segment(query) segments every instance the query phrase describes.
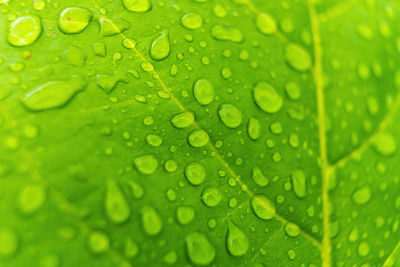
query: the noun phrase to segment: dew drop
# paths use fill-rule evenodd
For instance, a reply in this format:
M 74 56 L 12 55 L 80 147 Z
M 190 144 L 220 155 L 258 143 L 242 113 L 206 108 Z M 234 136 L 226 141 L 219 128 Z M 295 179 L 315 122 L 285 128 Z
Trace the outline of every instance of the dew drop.
M 204 204 L 209 207 L 214 207 L 218 205 L 222 199 L 222 195 L 220 191 L 215 187 L 211 186 L 208 186 L 203 190 L 202 195 L 201 197 Z
M 260 109 L 268 113 L 272 114 L 278 112 L 282 107 L 283 103 L 283 99 L 278 93 L 275 88 L 270 85 L 269 83 L 263 82 L 258 82 L 253 88 L 253 97 L 255 102 Z
M 297 170 L 293 170 L 290 174 L 292 184 L 295 195 L 299 198 L 304 198 L 306 194 L 306 178 L 303 171 L 299 169 L 295 169 Z
M 177 221 L 182 225 L 186 225 L 192 221 L 195 215 L 195 210 L 193 207 L 187 206 L 181 206 L 177 208 L 176 213 Z
M 166 160 L 164 164 L 164 168 L 167 172 L 172 173 L 176 171 L 178 167 L 178 163 L 174 160 L 171 159 L 167 160 Z
M 251 200 L 251 205 L 252 209 L 256 216 L 264 220 L 268 220 L 273 218 L 274 217 L 276 213 L 275 206 L 273 202 L 263 195 L 254 195 Z
M 245 255 L 248 250 L 249 246 L 249 242 L 247 237 L 245 233 L 231 221 L 228 221 L 228 230 L 226 240 L 228 250 L 230 254 L 236 257 L 239 257 Z
M 145 12 L 149 11 L 152 7 L 151 1 L 149 0 L 122 0 L 124 7 L 128 10 L 132 12 L 142 13 Z
M 79 78 L 75 78 L 68 81 L 52 81 L 36 87 L 24 94 L 24 97 L 22 98 L 22 102 L 24 106 L 33 111 L 41 111 L 61 107 L 67 103 L 72 97 L 80 91 L 85 90 L 86 82 Z
M 293 82 L 289 82 L 285 87 L 285 91 L 287 95 L 290 99 L 295 100 L 299 99 L 301 96 L 301 92 L 299 86 L 295 83 Z
M 17 235 L 13 230 L 5 228 L 1 229 L 0 230 L 0 259 L 8 258 L 12 256 L 17 252 L 19 245 L 19 239 Z
M 35 16 L 25 16 L 23 17 L 19 17 L 10 23 L 7 36 L 8 41 L 11 45 L 19 47 L 26 46 L 30 45 L 36 41 L 40 35 L 42 30 L 41 23 L 40 19 Z
M 107 234 L 101 231 L 92 231 L 94 232 L 90 233 L 89 239 L 88 241 L 91 252 L 95 254 L 100 254 L 106 252 L 109 248 L 110 244 L 110 240 Z
M 263 187 L 267 186 L 269 182 L 268 178 L 263 174 L 261 169 L 258 167 L 254 167 L 252 170 L 252 177 L 255 183 L 260 186 Z
M 389 156 L 393 155 L 397 148 L 397 145 L 395 140 L 393 136 L 390 134 L 386 132 L 379 132 L 375 137 L 373 142 L 373 146 L 376 151 L 383 156 Z
M 158 162 L 154 155 L 143 155 L 135 158 L 133 162 L 135 167 L 136 167 L 139 172 L 146 175 L 149 175 L 154 173 L 158 166 Z
M 167 31 L 163 31 L 158 37 L 154 39 L 151 45 L 150 51 L 150 55 L 153 60 L 160 61 L 168 57 L 170 53 L 171 48 L 170 46 L 169 35 Z
M 58 25 L 61 31 L 68 34 L 79 33 L 83 31 L 88 25 L 92 17 L 92 12 L 86 9 L 78 7 L 71 7 L 63 10 L 60 15 L 58 19 Z
M 41 208 L 44 203 L 45 202 L 47 193 L 46 194 L 46 189 L 44 186 L 37 184 L 33 184 L 29 185 L 26 185 L 22 190 L 19 195 L 18 201 L 18 205 L 20 210 L 23 214 L 32 214 L 36 212 Z
M 172 125 L 177 128 L 186 128 L 190 126 L 194 121 L 194 114 L 195 113 L 186 111 L 177 114 L 172 117 L 171 122 Z
M 134 181 L 129 181 L 128 184 L 129 187 L 132 195 L 135 199 L 139 199 L 143 197 L 144 193 L 144 189 L 143 188 L 140 184 Z
M 209 81 L 205 79 L 198 79 L 193 85 L 193 92 L 196 99 L 201 105 L 206 105 L 210 104 L 213 100 L 214 96 L 214 88 L 210 81 Z
M 226 41 L 231 41 L 237 43 L 239 43 L 243 41 L 243 36 L 240 30 L 239 30 L 235 28 L 228 27 L 217 25 L 218 26 L 214 26 L 211 30 L 211 36 L 217 40 Z
M 216 251 L 215 248 L 204 234 L 199 232 L 194 232 L 187 234 L 185 239 L 186 243 L 186 247 L 189 258 L 192 263 L 198 265 L 207 265 L 212 263 L 216 255 Z
M 107 187 L 105 199 L 105 207 L 106 213 L 111 222 L 118 224 L 122 223 L 128 220 L 131 212 L 128 204 L 123 194 L 116 181 L 109 179 L 107 182 Z
M 299 235 L 300 234 L 300 230 L 299 226 L 293 223 L 287 223 L 285 226 L 285 231 L 287 235 L 291 237 L 295 237 Z
M 147 135 L 145 139 L 146 139 L 146 142 L 150 145 L 154 147 L 159 147 L 162 143 L 163 142 L 162 138 L 158 135 L 154 134 L 150 134 L 148 135 Z
M 188 13 L 182 17 L 181 22 L 184 27 L 191 30 L 197 29 L 201 27 L 203 23 L 203 19 L 200 15 L 193 13 Z
M 360 243 L 358 247 L 358 254 L 363 257 L 368 255 L 370 251 L 370 247 L 368 243 L 364 241 L 360 242 Z
M 367 186 L 363 186 L 357 189 L 356 189 L 352 195 L 353 202 L 359 205 L 365 204 L 370 200 L 371 196 L 371 191 L 369 187 Z
M 96 75 L 96 83 L 106 94 L 110 94 L 115 88 L 119 82 L 124 81 L 121 76 L 117 73 L 116 75 L 100 74 Z
M 291 67 L 297 71 L 303 72 L 309 70 L 311 67 L 312 62 L 309 53 L 303 48 L 298 45 L 294 44 L 290 44 L 286 46 L 285 51 L 285 58 L 288 63 Z
M 111 19 L 103 17 L 102 16 L 99 20 L 100 30 L 100 34 L 103 36 L 112 36 L 118 34 L 120 34 L 129 28 L 129 24 L 130 23 L 125 20 L 121 19 Z
M 195 130 L 188 134 L 188 143 L 193 147 L 197 148 L 205 146 L 209 141 L 209 137 L 208 133 L 203 130 L 198 129 L 200 130 Z
M 248 124 L 247 131 L 250 138 L 250 139 L 255 140 L 259 139 L 260 135 L 261 128 L 259 120 L 255 118 L 250 118 Z
M 143 228 L 146 234 L 150 236 L 154 236 L 160 233 L 162 229 L 162 221 L 159 215 L 156 210 L 152 207 L 148 206 L 144 206 L 141 211 L 141 217 Z
M 277 28 L 274 18 L 269 15 L 264 13 L 261 13 L 256 16 L 256 18 L 255 22 L 258 32 L 259 30 L 262 34 L 269 35 L 273 34 L 276 32 Z
M 132 238 L 128 238 L 125 240 L 124 249 L 124 255 L 128 258 L 132 258 L 136 257 L 139 253 L 139 247 L 136 242 L 131 239 Z
M 242 112 L 232 104 L 221 104 L 218 109 L 218 115 L 221 120 L 224 124 L 225 125 L 230 128 L 235 128 L 239 127 L 242 122 Z
M 205 177 L 206 173 L 205 169 L 200 163 L 194 162 L 190 162 L 192 163 L 187 164 L 185 168 L 185 176 L 191 185 L 198 185 L 204 182 Z

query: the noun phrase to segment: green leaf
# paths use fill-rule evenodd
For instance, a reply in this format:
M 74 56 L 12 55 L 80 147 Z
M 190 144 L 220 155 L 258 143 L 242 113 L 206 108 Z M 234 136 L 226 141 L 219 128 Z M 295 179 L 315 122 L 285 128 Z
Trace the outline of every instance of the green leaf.
M 400 73 L 399 2 L 394 0 L 298 0 L 275 1 L 253 0 L 80 0 L 0 0 L 0 266 L 24 267 L 91 266 L 323 266 L 376 266 L 391 267 L 400 265 L 400 169 L 399 165 Z

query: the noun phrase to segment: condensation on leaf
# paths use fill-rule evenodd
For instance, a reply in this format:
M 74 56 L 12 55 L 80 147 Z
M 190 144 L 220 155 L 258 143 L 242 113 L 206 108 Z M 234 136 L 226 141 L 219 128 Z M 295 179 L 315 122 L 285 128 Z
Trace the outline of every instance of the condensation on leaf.
M 193 232 L 188 234 L 187 233 L 185 240 L 187 253 L 191 262 L 197 265 L 206 265 L 210 264 L 214 261 L 216 254 L 216 250 L 212 243 L 209 240 L 205 234 L 198 232 Z

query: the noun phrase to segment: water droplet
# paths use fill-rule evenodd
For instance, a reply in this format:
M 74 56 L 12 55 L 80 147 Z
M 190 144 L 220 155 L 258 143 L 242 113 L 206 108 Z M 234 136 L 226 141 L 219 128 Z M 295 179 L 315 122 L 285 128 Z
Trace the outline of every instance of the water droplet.
M 281 109 L 283 104 L 283 100 L 274 87 L 272 87 L 269 83 L 263 82 L 259 82 L 254 86 L 253 91 L 253 96 L 254 100 L 258 107 L 262 109 L 264 111 L 272 114 L 277 112 Z
M 226 41 L 230 41 L 234 42 L 239 43 L 243 41 L 243 36 L 241 32 L 241 31 L 235 28 L 228 27 L 217 25 L 218 26 L 214 26 L 211 30 L 211 36 L 217 40 Z
M 135 158 L 133 162 L 138 171 L 143 174 L 148 175 L 154 173 L 158 166 L 158 162 L 154 155 L 143 155 Z
M 144 71 L 149 72 L 153 72 L 154 70 L 154 66 L 149 62 L 145 62 L 141 64 L 141 67 Z
M 250 118 L 248 124 L 248 126 L 247 131 L 250 138 L 250 139 L 255 140 L 259 139 L 260 135 L 261 128 L 259 120 L 255 118 Z
M 194 121 L 194 113 L 192 112 L 182 112 L 173 116 L 171 120 L 171 123 L 174 127 L 179 128 L 186 128 L 190 126 Z
M 67 81 L 52 81 L 36 87 L 24 94 L 22 102 L 27 108 L 33 111 L 39 111 L 62 107 L 64 105 L 77 93 L 83 90 L 86 84 L 82 79 L 77 78 Z
M 162 143 L 163 142 L 162 138 L 158 135 L 154 134 L 150 134 L 148 135 L 147 135 L 145 139 L 146 139 L 146 142 L 150 145 L 154 147 L 159 147 Z
M 150 236 L 154 236 L 160 233 L 162 229 L 162 221 L 159 215 L 156 210 L 152 207 L 148 206 L 144 206 L 141 211 L 142 222 L 143 228 L 146 234 Z
M 203 130 L 202 130 L 198 129 L 200 130 L 195 130 L 188 134 L 188 143 L 192 146 L 197 148 L 205 146 L 208 142 L 209 141 L 209 137 L 208 133 Z
M 93 43 L 93 50 L 94 54 L 101 57 L 105 57 L 107 53 L 106 49 L 106 45 L 103 43 Z
M 177 220 L 181 225 L 185 225 L 191 222 L 193 219 L 195 215 L 195 210 L 193 207 L 187 206 L 181 206 L 177 208 L 176 213 Z
M 152 7 L 151 1 L 149 0 L 122 0 L 123 4 L 126 9 L 132 12 L 136 12 L 141 13 L 149 11 Z
M 213 262 L 216 255 L 216 251 L 215 248 L 204 234 L 199 232 L 192 232 L 185 237 L 187 253 L 191 262 L 197 265 L 207 265 Z
M 211 186 L 208 186 L 203 190 L 202 195 L 201 197 L 204 204 L 209 207 L 214 207 L 218 205 L 222 199 L 222 195 L 220 191 L 215 187 Z
M 44 186 L 37 184 L 33 184 L 29 185 L 26 185 L 22 190 L 19 195 L 18 201 L 18 205 L 21 212 L 25 214 L 32 214 L 39 210 L 45 202 L 47 193 L 46 194 L 46 189 Z
M 384 156 L 388 156 L 392 155 L 396 151 L 397 147 L 396 141 L 392 135 L 386 132 L 379 132 L 375 137 L 373 141 L 373 146 L 378 153 Z
M 290 99 L 295 100 L 299 99 L 301 96 L 301 92 L 299 86 L 295 83 L 294 82 L 290 82 L 285 86 L 285 90 L 287 95 Z
M 360 243 L 358 247 L 358 254 L 363 257 L 368 255 L 370 251 L 370 247 L 368 243 L 364 241 L 360 242 Z
M 254 195 L 251 200 L 251 205 L 252 209 L 256 216 L 262 219 L 267 220 L 271 219 L 275 216 L 276 212 L 274 203 L 266 197 L 263 195 Z
M 131 239 L 132 238 L 128 238 L 125 240 L 124 249 L 124 256 L 126 256 L 128 258 L 132 258 L 136 257 L 139 253 L 139 247 L 136 242 Z
M 22 17 L 19 17 L 10 23 L 8 30 L 7 38 L 9 43 L 14 46 L 20 47 L 22 46 L 26 46 L 30 45 L 36 41 L 40 35 L 42 30 L 41 26 L 41 22 L 39 18 L 35 16 L 26 16 Z
M 132 195 L 135 199 L 139 199 L 143 197 L 144 193 L 144 190 L 142 186 L 138 183 L 134 181 L 128 181 L 128 186 L 130 187 Z
M 197 29 L 201 27 L 203 23 L 203 19 L 200 15 L 193 13 L 188 13 L 182 17 L 181 22 L 184 27 L 191 30 Z
M 289 65 L 294 69 L 301 72 L 309 70 L 311 67 L 312 62 L 309 53 L 303 48 L 298 45 L 294 44 L 290 44 L 286 46 L 285 51 L 285 58 Z
M 263 187 L 267 186 L 269 182 L 268 178 L 263 174 L 261 169 L 258 167 L 254 167 L 252 171 L 252 177 L 255 183 L 260 186 Z
M 282 133 L 283 131 L 282 126 L 280 122 L 273 122 L 270 124 L 270 128 L 271 132 L 278 135 Z
M 188 181 L 193 185 L 198 185 L 202 183 L 204 181 L 206 172 L 205 173 L 205 169 L 200 163 L 194 162 L 190 162 L 192 163 L 187 164 L 185 168 L 185 175 Z
M 249 242 L 247 237 L 243 231 L 239 228 L 232 222 L 228 220 L 228 230 L 226 240 L 228 250 L 233 256 L 238 257 L 245 255 L 248 250 L 249 246 Z
M 4 228 L 0 230 L 0 259 L 7 258 L 8 258 L 12 256 L 17 252 L 19 245 L 19 239 L 17 235 L 13 230 Z
M 369 187 L 367 186 L 363 186 L 354 191 L 353 195 L 352 193 L 352 198 L 355 203 L 359 205 L 365 204 L 366 203 L 370 200 L 371 196 L 371 191 Z
M 228 127 L 231 128 L 235 128 L 239 127 L 242 122 L 242 112 L 232 104 L 221 104 L 218 109 L 218 113 L 219 117 L 224 124 Z
M 287 223 L 285 226 L 285 231 L 287 235 L 291 237 L 295 237 L 299 235 L 300 234 L 300 230 L 299 226 L 293 223 Z
M 128 204 L 123 193 L 116 182 L 116 181 L 109 179 L 107 182 L 107 187 L 105 199 L 105 207 L 106 213 L 108 217 L 112 222 L 117 224 L 125 222 L 129 218 L 130 214 L 130 209 Z
M 94 231 L 90 233 L 89 239 L 88 241 L 90 250 L 95 254 L 100 254 L 105 252 L 109 249 L 110 241 L 110 240 L 107 234 L 101 231 Z
M 293 170 L 290 174 L 292 184 L 295 195 L 299 198 L 304 198 L 306 194 L 306 178 L 303 171 L 299 169 L 295 169 L 297 170 Z
M 58 21 L 58 25 L 61 31 L 68 34 L 79 33 L 83 31 L 88 25 L 92 17 L 92 12 L 86 9 L 77 7 L 71 7 L 63 10 L 60 15 Z
M 193 88 L 193 92 L 196 99 L 201 105 L 206 105 L 210 104 L 213 100 L 214 96 L 214 88 L 210 81 L 209 81 L 205 79 L 199 79 L 194 83 Z
M 96 83 L 106 94 L 110 94 L 112 92 L 119 82 L 124 81 L 124 80 L 119 73 L 114 74 L 116 75 L 100 74 L 96 75 Z
M 214 13 L 216 16 L 221 18 L 226 16 L 227 12 L 225 8 L 222 5 L 218 4 L 216 5 L 215 5 L 213 9 Z
M 100 30 L 100 34 L 103 36 L 112 36 L 118 34 L 120 34 L 129 28 L 129 22 L 126 21 L 122 19 L 111 19 L 103 17 L 101 17 L 100 19 L 99 17 Z
M 176 171 L 178 167 L 178 163 L 174 160 L 170 159 L 171 160 L 166 160 L 164 164 L 164 168 L 167 172 L 171 173 Z
M 275 33 L 277 29 L 276 23 L 274 19 L 274 18 L 269 15 L 264 13 L 261 13 L 256 16 L 256 18 L 255 23 L 257 28 L 261 33 L 266 35 L 270 35 Z
M 170 46 L 169 35 L 167 31 L 163 31 L 157 38 L 153 40 L 150 50 L 150 55 L 153 60 L 160 61 L 164 59 L 169 56 L 171 48 Z

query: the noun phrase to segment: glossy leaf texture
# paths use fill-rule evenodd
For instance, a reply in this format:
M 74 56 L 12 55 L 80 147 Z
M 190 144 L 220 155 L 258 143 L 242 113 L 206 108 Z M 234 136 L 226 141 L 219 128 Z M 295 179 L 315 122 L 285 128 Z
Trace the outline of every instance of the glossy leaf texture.
M 295 0 L 275 1 L 253 0 L 0 0 L 0 266 L 26 267 L 93 266 L 324 266 L 400 266 L 400 155 L 399 98 L 400 82 L 400 2 L 393 0 Z

